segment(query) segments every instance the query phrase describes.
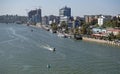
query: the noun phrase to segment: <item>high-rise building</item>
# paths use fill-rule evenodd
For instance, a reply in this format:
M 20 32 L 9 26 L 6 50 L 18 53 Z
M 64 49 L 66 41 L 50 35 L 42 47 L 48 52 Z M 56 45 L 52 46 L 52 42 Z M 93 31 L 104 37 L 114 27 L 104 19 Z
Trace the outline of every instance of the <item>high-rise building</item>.
M 60 23 L 64 21 L 67 23 L 68 23 L 68 20 L 71 16 L 71 8 L 70 8 L 66 6 L 64 7 L 59 10 L 60 22 Z
M 41 23 L 42 21 L 41 13 L 41 9 L 35 9 L 37 10 L 32 10 L 29 12 L 28 13 L 28 18 L 30 22 L 37 23 Z
M 66 6 L 64 7 L 59 10 L 59 14 L 60 16 L 64 16 L 71 17 L 71 8 L 70 8 Z

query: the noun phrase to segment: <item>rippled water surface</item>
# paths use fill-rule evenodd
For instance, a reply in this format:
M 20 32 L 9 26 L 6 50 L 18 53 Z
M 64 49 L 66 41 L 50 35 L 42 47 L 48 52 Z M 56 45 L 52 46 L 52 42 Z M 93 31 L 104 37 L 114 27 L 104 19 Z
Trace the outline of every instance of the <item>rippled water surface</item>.
M 0 24 L 0 74 L 120 74 L 120 48 L 118 47 L 111 46 L 107 45 L 98 44 L 90 42 L 78 41 L 71 39 L 66 39 L 57 37 L 57 35 L 46 31 L 41 29 L 30 27 L 22 25 L 12 24 Z M 49 49 L 52 48 L 55 47 L 57 51 L 53 52 Z M 31 28 L 34 31 L 32 32 L 31 33 Z M 48 69 L 48 65 L 50 66 Z

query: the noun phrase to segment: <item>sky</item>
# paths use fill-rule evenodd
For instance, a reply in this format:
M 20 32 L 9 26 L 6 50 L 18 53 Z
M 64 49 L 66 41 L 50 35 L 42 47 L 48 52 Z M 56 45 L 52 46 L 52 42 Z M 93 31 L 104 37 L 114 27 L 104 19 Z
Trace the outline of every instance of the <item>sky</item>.
M 120 0 L 0 0 L 0 15 L 4 15 L 8 14 L 13 15 L 17 15 L 15 14 L 20 15 L 27 16 L 27 12 L 34 9 L 39 8 L 43 9 L 42 10 L 42 16 L 49 15 L 57 15 L 58 17 L 59 13 L 59 9 L 65 7 L 63 6 L 67 6 L 71 8 L 71 13 L 72 11 L 71 15 L 74 16 L 92 15 L 100 14 L 107 15 L 115 15 L 120 14 Z

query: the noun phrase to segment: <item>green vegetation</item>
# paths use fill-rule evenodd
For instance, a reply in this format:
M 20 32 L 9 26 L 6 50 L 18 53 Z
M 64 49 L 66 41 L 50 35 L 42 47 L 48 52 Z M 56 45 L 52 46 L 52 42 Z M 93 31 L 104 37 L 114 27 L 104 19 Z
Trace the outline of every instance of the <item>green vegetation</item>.
M 120 32 L 117 36 L 116 34 L 116 39 L 120 39 Z
M 68 26 L 66 22 L 64 21 L 62 22 L 61 23 L 60 28 L 63 29 L 65 29 L 64 33 L 65 31 L 65 33 L 69 33 Z
M 75 28 L 74 32 L 75 30 L 74 34 L 80 34 L 79 29 L 80 28 Z
M 51 26 L 52 31 L 53 30 L 57 30 L 58 28 L 56 23 L 52 23 Z
M 64 28 L 68 27 L 67 26 L 67 23 L 64 21 L 61 22 L 61 27 Z
M 55 31 L 58 31 L 63 33 L 74 34 L 80 34 L 85 35 L 89 36 L 87 35 L 91 36 L 92 32 L 92 28 L 94 27 L 98 27 L 100 26 L 97 24 L 97 20 L 96 19 L 94 20 L 90 23 L 87 23 L 84 21 L 83 20 L 79 22 L 80 24 L 80 26 L 75 27 L 77 28 L 71 27 L 73 28 L 68 28 L 68 23 L 64 21 L 62 22 L 61 23 L 59 27 L 58 24 L 54 23 L 51 24 L 51 29 Z M 101 28 L 106 28 L 108 27 L 117 28 L 115 27 L 119 28 L 120 26 L 120 19 L 116 18 L 115 19 L 109 20 L 104 23 L 103 26 L 100 27 Z M 108 35 L 100 37 L 100 39 L 109 40 L 111 41 L 116 39 L 120 39 L 120 33 L 117 35 L 116 36 L 112 33 L 111 33 Z
M 81 29 L 81 34 L 87 34 L 86 26 L 82 26 Z
M 103 26 L 106 27 L 110 27 L 115 28 L 116 27 L 120 27 L 120 23 L 118 19 L 114 19 L 116 20 L 109 20 L 105 22 Z
M 116 38 L 114 34 L 112 33 L 110 33 L 108 37 L 108 40 L 111 41 L 115 39 Z

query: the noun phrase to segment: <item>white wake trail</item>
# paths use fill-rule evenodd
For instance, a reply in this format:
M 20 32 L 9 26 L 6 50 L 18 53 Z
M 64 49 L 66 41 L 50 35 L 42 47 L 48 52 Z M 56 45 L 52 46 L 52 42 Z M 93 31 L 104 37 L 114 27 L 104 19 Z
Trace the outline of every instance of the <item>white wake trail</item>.
M 47 45 L 43 45 L 39 46 L 41 47 L 48 50 L 53 51 L 53 47 L 49 46 L 51 45 L 45 44 Z
M 9 29 L 12 33 L 13 35 L 21 39 L 28 40 L 28 38 L 22 35 L 16 33 L 16 32 L 13 28 L 9 28 Z

